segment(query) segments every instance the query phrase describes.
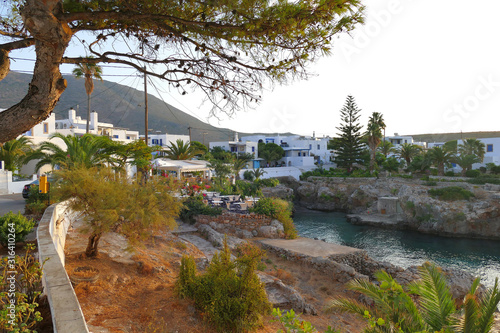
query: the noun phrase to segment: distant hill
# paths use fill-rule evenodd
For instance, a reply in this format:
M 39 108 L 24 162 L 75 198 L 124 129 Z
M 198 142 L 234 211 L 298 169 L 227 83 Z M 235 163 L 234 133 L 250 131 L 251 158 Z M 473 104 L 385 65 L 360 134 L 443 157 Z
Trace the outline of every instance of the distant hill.
M 91 108 L 99 113 L 99 121 L 111 123 L 115 126 L 137 130 L 144 135 L 144 93 L 127 86 L 108 81 L 94 81 L 95 87 L 92 97 Z M 155 96 L 148 94 L 149 127 L 156 131 L 172 134 L 188 134 L 188 127 L 191 127 L 192 139 L 198 141 L 207 143 L 211 141 L 225 141 L 234 139 L 234 131 L 226 128 L 218 128 L 203 122 L 170 105 L 166 104 Z M 87 106 L 87 96 L 85 91 L 83 78 L 78 80 L 71 76 L 64 76 L 68 83 L 68 87 L 61 97 L 54 111 L 57 119 L 67 118 L 69 108 L 80 105 L 77 115 L 86 120 Z M 25 96 L 32 75 L 13 72 L 10 72 L 8 76 L 0 82 L 0 108 L 7 108 L 21 100 Z M 239 133 L 240 137 L 252 133 Z
M 500 131 L 491 131 L 487 132 L 464 132 L 452 133 L 430 134 L 416 134 L 408 135 L 413 137 L 414 141 L 421 142 L 444 142 L 462 139 L 475 138 L 475 139 L 486 138 L 500 137 Z

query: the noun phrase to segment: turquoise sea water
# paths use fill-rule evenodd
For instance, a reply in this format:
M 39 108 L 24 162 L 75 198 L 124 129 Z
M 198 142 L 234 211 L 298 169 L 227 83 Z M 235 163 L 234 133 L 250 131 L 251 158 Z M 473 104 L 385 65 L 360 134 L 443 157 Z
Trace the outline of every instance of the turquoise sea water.
M 300 236 L 323 239 L 328 242 L 349 246 L 366 250 L 371 258 L 378 260 L 386 261 L 404 268 L 414 265 L 418 265 L 426 261 L 430 261 L 442 266 L 461 269 L 481 277 L 482 283 L 492 287 L 496 276 L 500 279 L 500 241 L 458 238 L 452 238 L 429 235 L 411 231 L 407 231 L 383 229 L 367 226 L 356 226 L 347 222 L 343 213 L 337 213 L 310 211 L 296 211 L 294 218 L 295 224 Z

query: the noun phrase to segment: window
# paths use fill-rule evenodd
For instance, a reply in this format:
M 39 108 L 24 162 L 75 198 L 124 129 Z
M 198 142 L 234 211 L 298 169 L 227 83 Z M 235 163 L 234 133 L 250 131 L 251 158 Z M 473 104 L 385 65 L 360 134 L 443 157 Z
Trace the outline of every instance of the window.
M 127 140 L 130 140 L 132 138 L 129 136 L 127 136 Z
M 301 153 L 299 151 L 298 154 L 299 158 L 301 155 Z
M 49 130 L 49 128 L 48 123 L 43 123 L 43 132 L 44 134 L 48 134 Z
M 309 149 L 312 149 L 312 144 L 309 144 Z
M 231 147 L 231 152 L 237 152 L 237 147 Z
M 118 139 L 120 137 L 117 135 L 113 135 L 113 138 Z
M 158 143 L 158 139 L 152 139 L 152 143 L 153 145 L 157 145 Z
M 255 147 L 250 147 L 252 148 L 252 152 L 255 152 Z
M 162 146 L 163 146 L 163 140 L 161 139 L 159 139 L 159 145 Z
M 487 152 L 493 152 L 493 144 L 487 144 Z
M 317 150 L 320 150 L 320 145 L 318 143 L 317 147 Z

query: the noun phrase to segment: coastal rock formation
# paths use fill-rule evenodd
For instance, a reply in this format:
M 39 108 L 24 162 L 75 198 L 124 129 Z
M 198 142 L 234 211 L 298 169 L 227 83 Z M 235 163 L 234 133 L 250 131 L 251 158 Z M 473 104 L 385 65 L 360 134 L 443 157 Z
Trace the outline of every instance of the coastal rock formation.
M 451 236 L 459 236 L 496 239 L 500 239 L 500 198 L 499 187 L 492 185 L 473 185 L 463 182 L 438 182 L 430 183 L 418 180 L 398 178 L 342 178 L 310 177 L 305 181 L 294 181 L 279 178 L 282 183 L 294 190 L 295 204 L 310 209 L 326 211 L 340 211 L 374 217 L 365 219 L 359 217 L 353 218 L 352 222 L 360 224 L 371 224 L 384 227 L 406 229 L 411 229 L 423 232 Z M 431 188 L 442 188 L 451 186 L 459 186 L 473 193 L 474 197 L 469 200 L 445 201 L 431 197 L 428 192 Z M 382 211 L 378 203 L 380 198 L 392 197 L 398 202 L 392 215 Z
M 278 308 L 288 310 L 292 309 L 296 312 L 300 313 L 316 315 L 317 311 L 312 305 L 308 304 L 300 294 L 293 288 L 285 284 L 280 280 L 270 275 L 259 272 L 257 274 L 259 278 L 264 285 L 268 299 L 273 308 Z

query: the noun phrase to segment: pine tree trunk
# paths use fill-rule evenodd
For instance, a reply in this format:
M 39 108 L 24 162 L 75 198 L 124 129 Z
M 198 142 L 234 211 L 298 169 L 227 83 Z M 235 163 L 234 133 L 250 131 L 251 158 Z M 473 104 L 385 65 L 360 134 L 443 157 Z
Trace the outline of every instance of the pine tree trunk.
M 100 233 L 96 234 L 92 234 L 88 239 L 88 244 L 85 253 L 87 257 L 97 257 L 98 253 L 98 245 L 102 234 Z
M 36 61 L 32 79 L 25 97 L 17 104 L 0 113 L 0 142 L 6 142 L 17 137 L 21 133 L 28 131 L 35 125 L 41 122 L 49 116 L 66 87 L 67 83 L 59 71 L 59 65 L 73 33 L 68 25 L 56 18 L 62 8 L 62 0 L 47 0 L 43 1 L 27 0 L 21 11 L 25 25 L 35 40 Z
M 91 94 L 88 94 L 87 116 L 86 133 L 89 133 L 90 127 L 90 117 L 91 111 L 90 113 L 91 105 Z

